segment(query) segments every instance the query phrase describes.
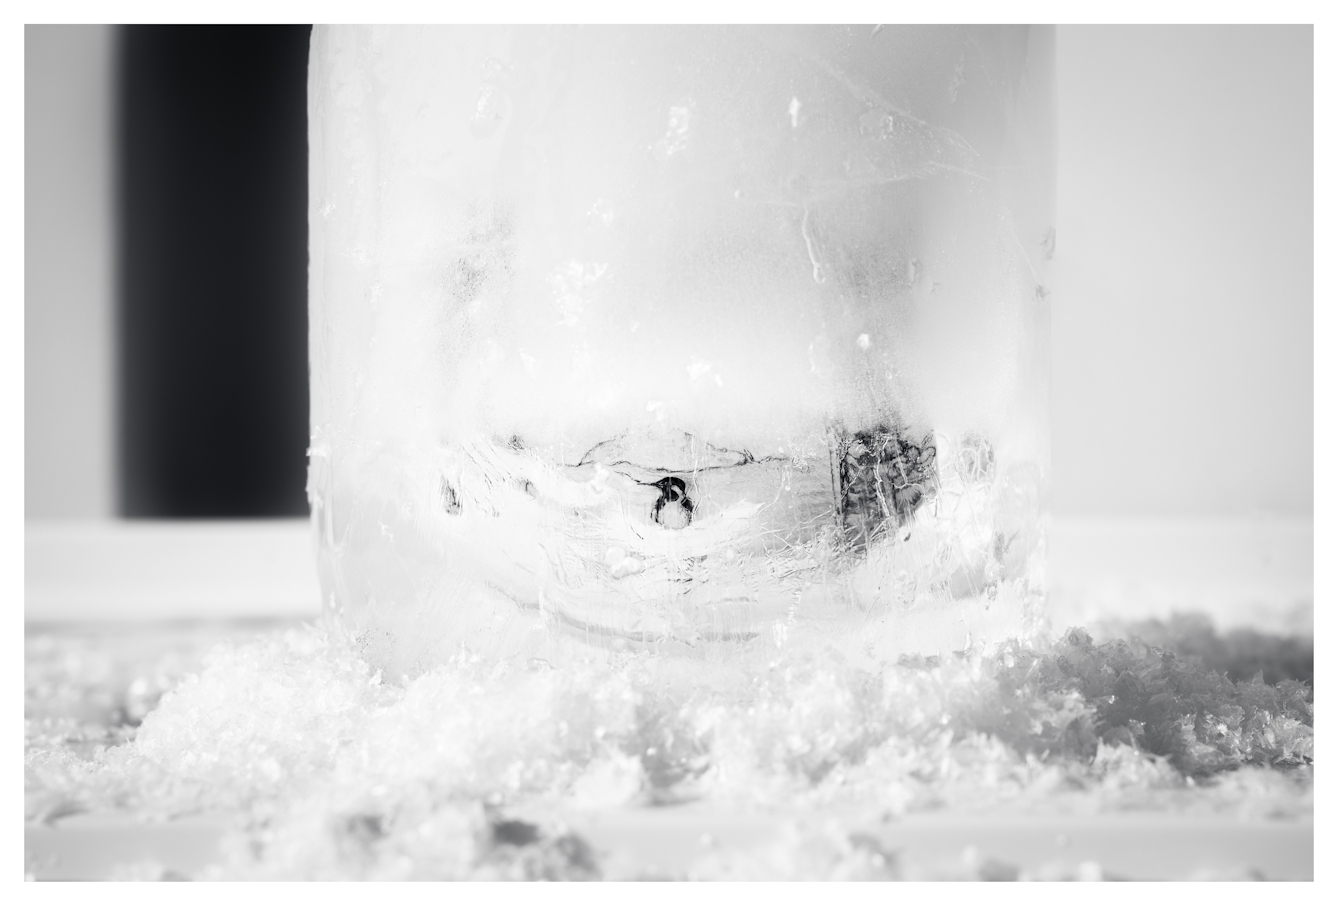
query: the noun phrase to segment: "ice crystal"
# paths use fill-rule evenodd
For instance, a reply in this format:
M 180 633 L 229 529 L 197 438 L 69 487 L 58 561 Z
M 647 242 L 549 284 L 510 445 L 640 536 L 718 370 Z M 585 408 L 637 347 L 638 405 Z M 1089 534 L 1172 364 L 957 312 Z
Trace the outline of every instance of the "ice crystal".
M 1262 816 L 1305 815 L 1312 808 L 1313 692 L 1303 680 L 1231 679 L 1190 655 L 1133 638 L 1096 643 L 1087 632 L 935 658 L 907 658 L 876 673 L 816 654 L 778 660 L 754 675 L 677 668 L 633 654 L 555 669 L 542 662 L 500 664 L 464 654 L 407 682 L 385 682 L 338 630 L 308 626 L 218 645 L 134 727 L 104 703 L 75 720 L 77 694 L 76 669 L 50 655 L 59 645 L 30 638 L 26 770 L 29 820 L 50 819 L 72 811 L 129 809 L 142 816 L 222 811 L 239 817 L 220 876 L 339 878 L 583 878 L 637 876 L 631 868 L 612 865 L 554 815 L 674 802 L 760 815 L 776 807 L 835 810 L 855 808 L 893 815 L 944 808 L 963 812 L 1007 808 L 1090 812 L 1131 808 Z M 903 877 L 910 870 L 872 844 L 828 828 L 796 825 L 764 849 L 729 855 L 704 851 L 690 877 Z M 1009 867 L 983 863 L 942 870 L 953 876 L 1003 876 Z M 99 703 L 123 695 L 91 658 Z

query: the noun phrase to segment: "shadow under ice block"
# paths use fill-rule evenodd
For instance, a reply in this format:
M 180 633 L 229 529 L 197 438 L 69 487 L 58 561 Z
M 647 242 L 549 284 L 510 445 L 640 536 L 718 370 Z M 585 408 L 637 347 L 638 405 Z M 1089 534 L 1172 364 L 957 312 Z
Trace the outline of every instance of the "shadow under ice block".
M 946 652 L 1029 632 L 1044 596 L 1044 499 L 1048 468 L 1048 259 L 1053 249 L 1053 31 L 1031 27 L 596 27 L 316 28 L 309 75 L 312 429 L 309 487 L 324 596 L 371 662 L 395 676 L 416 673 L 464 649 L 486 657 L 559 659 L 590 651 L 653 652 L 724 665 L 810 646 L 877 663 L 910 652 Z

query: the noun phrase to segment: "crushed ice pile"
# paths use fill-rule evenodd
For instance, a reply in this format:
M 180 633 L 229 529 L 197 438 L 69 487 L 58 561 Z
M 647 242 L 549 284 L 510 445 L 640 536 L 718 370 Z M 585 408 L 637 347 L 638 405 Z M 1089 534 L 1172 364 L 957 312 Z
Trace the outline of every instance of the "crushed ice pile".
M 903 661 L 876 674 L 823 657 L 775 662 L 753 675 L 674 671 L 652 658 L 629 655 L 558 670 L 543 662 L 498 666 L 466 655 L 407 682 L 389 682 L 356 656 L 355 647 L 335 629 L 307 625 L 216 645 L 193 673 L 169 657 L 128 672 L 98 661 L 78 679 L 79 645 L 43 636 L 29 637 L 25 761 L 26 819 L 33 822 L 79 811 L 130 811 L 143 817 L 225 812 L 237 817 L 220 872 L 223 877 L 384 878 L 634 878 L 635 867 L 612 864 L 558 820 L 520 817 L 692 802 L 735 813 L 764 813 L 777 806 L 830 814 L 851 809 L 887 816 L 935 809 L 980 812 L 1001 808 L 1089 813 L 1136 808 L 1267 816 L 1311 814 L 1313 806 L 1313 693 L 1297 651 L 1263 637 L 1215 637 L 1215 665 L 1131 638 L 1097 643 L 1082 629 L 1045 641 Z M 818 825 L 795 830 L 770 849 L 732 857 L 707 852 L 687 874 L 692 877 L 896 877 L 895 861 L 851 835 Z M 1163 643 L 1206 636 L 1162 625 Z M 1252 676 L 1238 672 L 1262 660 L 1270 665 Z

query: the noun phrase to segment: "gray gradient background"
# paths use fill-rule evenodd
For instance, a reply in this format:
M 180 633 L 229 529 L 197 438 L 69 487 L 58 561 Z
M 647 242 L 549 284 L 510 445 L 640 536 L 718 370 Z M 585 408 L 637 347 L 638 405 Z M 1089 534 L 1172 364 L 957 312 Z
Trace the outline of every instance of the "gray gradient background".
M 1313 28 L 1272 26 L 1082 26 L 1058 30 L 1059 147 L 1057 245 L 1053 274 L 1053 511 L 1060 516 L 1312 517 L 1314 425 Z M 102 25 L 25 28 L 25 514 L 28 519 L 113 517 L 110 95 L 111 29 Z

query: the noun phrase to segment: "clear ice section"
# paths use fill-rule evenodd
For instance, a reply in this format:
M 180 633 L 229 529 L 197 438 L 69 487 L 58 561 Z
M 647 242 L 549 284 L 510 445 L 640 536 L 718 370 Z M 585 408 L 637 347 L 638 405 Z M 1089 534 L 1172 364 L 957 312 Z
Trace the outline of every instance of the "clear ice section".
M 1028 633 L 1044 597 L 1044 500 L 1048 469 L 1048 262 L 1053 246 L 1053 31 L 1041 27 L 868 27 L 333 27 L 314 30 L 309 78 L 312 434 L 309 486 L 324 598 L 372 663 L 394 676 L 412 675 L 459 653 L 554 662 L 612 651 L 705 666 L 764 663 L 783 651 L 819 651 L 863 663 L 956 650 Z

